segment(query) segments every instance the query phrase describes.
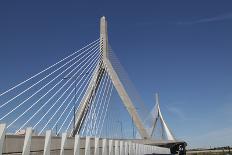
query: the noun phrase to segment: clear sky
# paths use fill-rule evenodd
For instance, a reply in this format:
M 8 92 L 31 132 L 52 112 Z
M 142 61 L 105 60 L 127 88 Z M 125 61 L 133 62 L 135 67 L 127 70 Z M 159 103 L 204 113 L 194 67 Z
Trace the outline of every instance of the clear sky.
M 75 0 L 57 1 L 42 0 L 38 1 L 16 1 L 8 0 L 0 2 L 0 92 L 22 81 L 28 77 L 35 74 L 44 68 L 56 62 L 87 43 L 98 38 L 99 34 L 99 18 L 103 15 L 107 17 L 109 24 L 109 37 L 110 43 L 147 106 L 151 108 L 154 104 L 154 93 L 159 91 L 161 100 L 161 109 L 166 120 L 176 137 L 187 141 L 191 147 L 202 147 L 232 145 L 232 1 L 228 0 L 179 0 L 175 1 L 159 0 L 129 1 L 79 1 Z

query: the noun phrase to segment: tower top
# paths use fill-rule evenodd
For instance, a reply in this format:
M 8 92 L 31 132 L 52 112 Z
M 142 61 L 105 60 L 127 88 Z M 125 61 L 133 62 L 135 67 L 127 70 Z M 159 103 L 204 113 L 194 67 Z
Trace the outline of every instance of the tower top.
M 108 48 L 108 39 L 107 26 L 107 22 L 105 16 L 102 16 L 100 20 L 100 48 L 103 55 L 103 59 L 107 58 Z
M 156 103 L 159 107 L 159 93 L 157 93 L 159 92 L 155 93 L 155 97 Z

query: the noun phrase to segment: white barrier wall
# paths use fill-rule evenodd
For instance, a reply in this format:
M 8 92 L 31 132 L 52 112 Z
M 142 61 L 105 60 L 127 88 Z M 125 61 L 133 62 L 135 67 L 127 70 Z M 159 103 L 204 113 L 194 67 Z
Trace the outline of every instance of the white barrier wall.
M 32 128 L 27 128 L 25 136 L 13 135 L 5 135 L 6 126 L 4 124 L 0 124 L 0 155 L 9 153 L 9 154 L 14 152 L 20 154 L 25 155 L 29 155 L 31 151 L 39 155 L 48 155 L 52 154 L 69 155 L 129 155 L 139 155 L 156 153 L 159 154 L 170 154 L 170 150 L 168 148 L 156 147 L 158 146 L 145 145 L 137 143 L 133 143 L 130 141 L 125 141 L 106 139 L 102 139 L 95 137 L 88 137 L 82 138 L 78 135 L 75 136 L 75 138 L 67 137 L 67 133 L 63 133 L 61 138 L 56 136 L 52 137 L 51 130 L 47 131 L 45 136 L 32 136 Z

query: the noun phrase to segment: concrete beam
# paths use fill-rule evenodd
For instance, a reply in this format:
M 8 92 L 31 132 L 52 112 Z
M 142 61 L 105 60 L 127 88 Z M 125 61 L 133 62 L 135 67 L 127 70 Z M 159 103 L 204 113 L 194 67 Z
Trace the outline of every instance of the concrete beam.
M 74 155 L 80 155 L 80 136 L 79 135 L 75 135 L 74 148 Z
M 120 155 L 124 155 L 125 151 L 124 146 L 124 142 L 122 141 L 120 141 Z
M 124 146 L 125 150 L 125 155 L 128 155 L 129 151 L 128 144 L 128 142 L 125 142 L 125 148 Z
M 102 146 L 102 155 L 108 155 L 108 151 L 107 146 L 108 148 L 107 139 L 103 139 Z
M 117 139 L 115 142 L 115 155 L 119 155 L 119 141 Z
M 46 131 L 45 139 L 44 150 L 43 155 L 50 155 L 51 140 L 51 130 L 47 130 L 49 131 Z
M 99 138 L 97 137 L 95 137 L 95 144 L 94 155 L 99 155 Z
M 109 155 L 113 155 L 114 154 L 113 150 L 113 146 L 114 144 L 113 145 L 114 141 L 113 140 L 109 140 Z
M 66 144 L 67 137 L 67 133 L 62 133 L 61 146 L 60 151 L 60 155 L 65 155 L 64 152 L 64 148 Z
M 26 133 L 24 141 L 23 150 L 22 155 L 30 155 L 31 140 L 32 132 L 32 128 L 31 127 L 26 129 Z
M 6 126 L 6 124 L 0 124 L 0 155 L 2 155 L 3 151 L 3 147 L 5 138 Z
M 90 137 L 88 136 L 86 137 L 85 148 L 85 155 L 90 155 Z

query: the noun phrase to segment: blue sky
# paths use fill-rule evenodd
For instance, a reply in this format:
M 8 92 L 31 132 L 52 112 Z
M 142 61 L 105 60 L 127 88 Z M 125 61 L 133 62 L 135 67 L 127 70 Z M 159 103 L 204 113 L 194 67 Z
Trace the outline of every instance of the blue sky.
M 232 53 L 232 2 L 228 0 L 220 1 L 216 0 L 164 1 L 153 0 L 141 1 L 46 1 L 41 1 L 2 1 L 0 7 L 0 17 L 1 21 L 0 28 L 0 88 L 1 92 L 54 63 L 89 42 L 98 38 L 99 34 L 99 18 L 103 15 L 107 17 L 109 24 L 109 39 L 111 45 L 149 109 L 154 105 L 154 93 L 159 91 L 163 115 L 177 137 L 185 140 L 193 147 L 202 147 L 232 145 Z

